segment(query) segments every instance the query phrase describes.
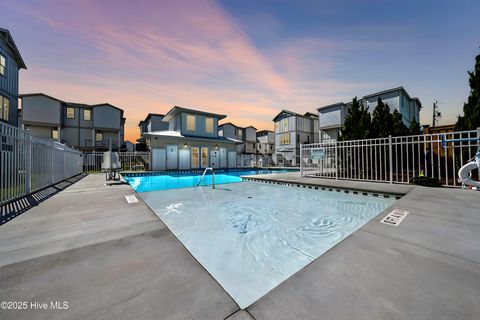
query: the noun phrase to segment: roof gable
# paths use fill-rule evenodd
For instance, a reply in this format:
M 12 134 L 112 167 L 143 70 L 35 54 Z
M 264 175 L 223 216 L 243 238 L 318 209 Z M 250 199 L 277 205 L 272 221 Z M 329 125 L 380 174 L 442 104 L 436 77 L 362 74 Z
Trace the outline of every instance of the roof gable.
M 27 68 L 23 59 L 10 33 L 7 29 L 0 28 L 0 36 L 3 38 L 10 48 L 16 61 L 19 68 L 20 69 L 27 69 Z
M 300 114 L 294 112 L 289 110 L 283 109 L 281 112 L 274 117 L 273 121 L 278 121 L 284 118 L 292 116 L 299 116 Z

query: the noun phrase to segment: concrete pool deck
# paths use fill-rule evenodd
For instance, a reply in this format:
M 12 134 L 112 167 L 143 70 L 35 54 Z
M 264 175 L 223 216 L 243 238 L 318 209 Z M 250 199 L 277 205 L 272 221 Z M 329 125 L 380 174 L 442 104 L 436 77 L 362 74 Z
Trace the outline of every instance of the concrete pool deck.
M 275 175 L 277 179 L 295 179 L 296 183 L 316 183 L 320 186 L 351 189 L 368 188 L 369 192 L 407 194 L 391 207 L 342 242 L 282 283 L 245 310 L 241 310 L 222 288 L 188 252 L 138 196 L 139 203 L 127 205 L 124 196 L 135 192 L 127 185 L 104 186 L 104 175 L 90 175 L 56 195 L 0 227 L 0 293 L 2 300 L 38 302 L 69 301 L 69 310 L 32 310 L 16 311 L 0 310 L 0 319 L 155 319 L 420 319 L 476 319 L 480 317 L 480 245 L 480 193 L 457 189 L 414 187 L 410 186 L 327 180 L 312 178 L 304 180 L 289 173 Z M 409 210 L 409 214 L 397 228 L 378 222 L 393 208 Z

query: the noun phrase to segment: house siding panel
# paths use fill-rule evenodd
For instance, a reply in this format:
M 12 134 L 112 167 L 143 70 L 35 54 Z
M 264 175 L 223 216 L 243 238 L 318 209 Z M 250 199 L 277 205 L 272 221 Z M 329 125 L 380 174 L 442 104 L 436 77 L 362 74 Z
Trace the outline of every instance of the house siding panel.
M 25 123 L 37 123 L 50 124 L 53 126 L 58 126 L 61 124 L 62 104 L 58 101 L 49 98 L 45 96 L 28 96 L 22 98 L 22 121 Z
M 17 63 L 13 57 L 9 48 L 6 42 L 2 39 L 0 39 L 0 53 L 5 56 L 6 69 L 4 77 L 0 75 L 0 93 L 5 96 L 10 100 L 9 113 L 8 123 L 14 126 L 18 126 L 18 78 L 19 72 Z
M 121 111 L 112 107 L 108 106 L 95 106 L 93 109 L 93 119 L 95 128 L 100 128 L 115 129 L 120 130 L 121 124 Z
M 218 137 L 218 120 L 215 118 L 213 118 L 213 129 L 212 133 L 206 132 L 206 128 L 205 123 L 206 116 L 202 115 L 188 113 L 182 112 L 181 115 L 182 123 L 185 124 L 182 128 L 181 132 L 183 136 L 184 135 L 190 136 L 207 137 L 215 138 Z M 187 130 L 186 121 L 187 114 L 195 116 L 195 130 L 191 131 Z
M 323 128 L 331 126 L 341 126 L 342 121 L 341 112 L 341 108 L 342 107 L 339 106 L 320 110 L 319 113 L 319 120 L 320 128 Z M 315 130 L 316 132 L 319 130 Z

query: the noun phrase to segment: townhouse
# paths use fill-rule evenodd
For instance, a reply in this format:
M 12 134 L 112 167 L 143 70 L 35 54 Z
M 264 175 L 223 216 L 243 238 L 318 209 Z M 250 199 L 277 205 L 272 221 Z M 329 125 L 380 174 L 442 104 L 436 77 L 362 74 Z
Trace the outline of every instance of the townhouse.
M 241 127 L 229 122 L 219 125 L 218 130 L 218 135 L 238 141 L 236 148 L 238 158 L 237 159 L 237 163 L 241 166 L 253 166 L 255 161 L 254 160 L 254 156 L 256 153 L 256 133 L 257 129 L 253 126 Z
M 169 124 L 167 121 L 163 121 L 164 115 L 163 114 L 149 113 L 145 119 L 140 121 L 138 124 L 140 135 L 140 137 L 136 140 L 137 142 L 135 147 L 137 151 L 147 151 L 146 139 L 142 135 L 147 132 L 162 131 L 169 129 Z
M 257 136 L 257 155 L 260 155 L 261 157 L 259 165 L 262 166 L 268 166 L 273 164 L 273 160 L 275 141 L 275 132 L 268 130 L 257 131 L 256 138 Z
M 26 69 L 25 63 L 9 31 L 0 27 L 0 121 L 14 126 L 18 126 L 18 99 L 19 77 L 19 69 Z
M 358 100 L 360 104 L 368 107 L 369 112 L 373 112 L 378 102 L 379 96 L 384 103 L 389 105 L 391 113 L 395 110 L 399 111 L 402 116 L 403 123 L 408 127 L 414 118 L 419 123 L 419 112 L 422 106 L 420 100 L 415 97 L 413 99 L 403 87 L 398 87 L 367 95 Z M 344 125 L 345 119 L 352 102 L 344 103 L 337 103 L 317 108 L 319 120 L 319 137 L 321 142 L 334 141 L 339 137 L 341 127 Z
M 298 166 L 300 163 L 300 144 L 314 143 L 318 141 L 318 115 L 308 112 L 301 114 L 288 110 L 282 110 L 273 120 L 275 129 L 274 133 L 275 137 L 274 163 L 279 166 Z
M 45 138 L 50 138 L 74 148 L 84 151 L 106 151 L 111 146 L 113 150 L 122 150 L 125 148 L 124 139 L 124 131 L 125 119 L 123 115 L 123 110 L 108 103 L 104 103 L 92 105 L 71 102 L 67 102 L 42 93 L 33 93 L 29 94 L 23 94 L 19 96 L 22 102 L 21 117 L 19 118 L 20 124 L 23 129 L 28 130 L 33 134 Z

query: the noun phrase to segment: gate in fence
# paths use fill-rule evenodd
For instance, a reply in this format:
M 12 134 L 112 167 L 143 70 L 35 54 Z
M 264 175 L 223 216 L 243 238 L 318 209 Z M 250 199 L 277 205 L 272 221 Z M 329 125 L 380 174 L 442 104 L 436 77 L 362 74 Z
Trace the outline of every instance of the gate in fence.
M 458 170 L 473 158 L 480 147 L 480 130 L 397 137 L 344 141 L 338 141 L 300 145 L 301 176 L 339 179 L 399 183 L 408 183 L 412 177 L 422 175 L 438 179 L 445 186 L 460 186 L 457 177 Z M 478 179 L 479 171 L 474 169 L 473 178 Z
M 149 170 L 150 166 L 150 152 L 119 152 L 119 159 L 121 163 L 122 170 L 134 171 L 138 171 Z M 101 165 L 103 157 L 103 152 L 92 152 L 88 153 L 83 153 L 83 170 L 86 172 L 97 172 L 102 170 Z

